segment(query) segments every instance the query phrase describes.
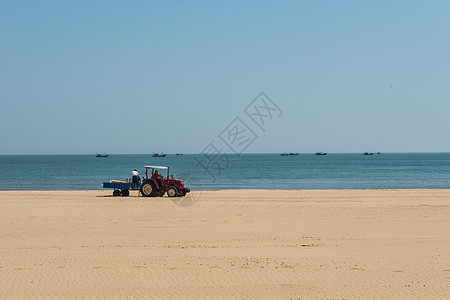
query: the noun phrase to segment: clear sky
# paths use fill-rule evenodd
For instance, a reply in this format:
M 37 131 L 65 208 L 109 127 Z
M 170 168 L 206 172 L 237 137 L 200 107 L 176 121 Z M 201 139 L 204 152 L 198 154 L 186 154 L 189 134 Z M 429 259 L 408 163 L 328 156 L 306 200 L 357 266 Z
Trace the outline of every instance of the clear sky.
M 68 154 L 104 152 L 113 153 L 151 153 L 156 151 L 198 153 L 237 116 L 246 121 L 243 109 L 263 90 L 284 112 L 268 125 L 266 132 L 253 128 L 259 137 L 245 152 L 352 152 L 371 151 L 394 152 L 450 151 L 450 32 L 450 1 L 44 1 L 8 1 L 0 0 L 0 154 Z

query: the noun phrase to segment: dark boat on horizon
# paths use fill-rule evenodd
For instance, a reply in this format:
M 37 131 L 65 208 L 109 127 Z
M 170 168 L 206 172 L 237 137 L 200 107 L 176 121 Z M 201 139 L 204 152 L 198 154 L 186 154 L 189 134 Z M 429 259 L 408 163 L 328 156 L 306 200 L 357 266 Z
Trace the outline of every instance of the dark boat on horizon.
M 372 155 L 375 153 L 369 152 L 364 152 L 363 155 Z
M 299 155 L 299 153 L 291 153 L 293 152 L 289 153 L 289 155 L 294 156 Z
M 327 153 L 325 152 L 316 152 L 315 155 L 324 156 L 322 155 L 327 155 Z
M 161 153 L 156 153 L 156 152 L 151 156 L 154 157 L 166 157 L 166 153 L 165 155 L 162 150 Z
M 105 153 L 103 154 L 101 154 L 97 152 L 95 157 L 109 157 L 109 155 Z

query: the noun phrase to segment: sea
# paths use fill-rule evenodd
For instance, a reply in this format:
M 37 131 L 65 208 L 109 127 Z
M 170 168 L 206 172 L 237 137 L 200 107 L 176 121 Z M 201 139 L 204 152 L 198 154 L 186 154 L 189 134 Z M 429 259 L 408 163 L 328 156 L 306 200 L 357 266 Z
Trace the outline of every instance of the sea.
M 102 190 L 102 183 L 113 179 L 120 180 L 131 177 L 131 171 L 137 169 L 141 176 L 146 172 L 144 166 L 150 165 L 170 167 L 169 172 L 176 178 L 185 180 L 185 186 L 195 190 L 250 189 L 445 189 L 450 188 L 450 153 L 386 153 L 367 155 L 360 153 L 338 154 L 329 153 L 328 155 L 320 156 L 309 154 L 282 156 L 278 154 L 223 154 L 219 155 L 193 154 L 176 155 L 171 153 L 164 157 L 154 157 L 142 154 L 131 155 L 127 154 L 113 154 L 108 157 L 100 158 L 93 155 L 0 155 L 0 190 Z M 168 172 L 163 170 L 162 175 Z

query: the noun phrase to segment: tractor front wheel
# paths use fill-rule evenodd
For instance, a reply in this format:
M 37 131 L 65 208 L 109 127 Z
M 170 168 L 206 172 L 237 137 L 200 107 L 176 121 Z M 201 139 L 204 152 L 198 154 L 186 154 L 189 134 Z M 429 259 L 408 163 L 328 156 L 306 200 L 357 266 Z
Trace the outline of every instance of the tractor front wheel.
M 140 190 L 142 195 L 145 197 L 154 197 L 156 193 L 156 188 L 155 184 L 151 181 L 147 181 L 143 183 Z
M 174 187 L 169 187 L 169 190 L 168 188 L 167 193 L 168 197 L 176 197 L 178 193 L 177 189 Z

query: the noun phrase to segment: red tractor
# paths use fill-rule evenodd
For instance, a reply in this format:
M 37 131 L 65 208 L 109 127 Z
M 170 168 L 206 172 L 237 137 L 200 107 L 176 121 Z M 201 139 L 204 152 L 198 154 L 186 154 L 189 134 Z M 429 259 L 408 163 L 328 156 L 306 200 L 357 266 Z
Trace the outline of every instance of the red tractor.
M 182 197 L 189 193 L 190 189 L 184 187 L 184 180 L 174 179 L 173 175 L 169 178 L 169 167 L 153 166 L 145 166 L 145 178 L 143 178 L 142 183 L 140 189 L 141 194 L 146 197 L 155 197 L 157 196 L 162 197 L 167 192 L 168 197 Z M 167 178 L 156 174 L 156 169 L 163 170 L 167 170 Z M 147 174 L 149 170 L 151 170 L 151 174 Z

